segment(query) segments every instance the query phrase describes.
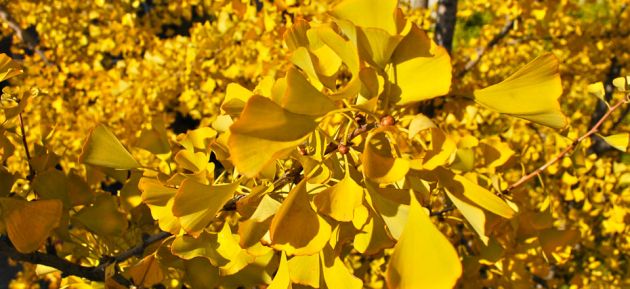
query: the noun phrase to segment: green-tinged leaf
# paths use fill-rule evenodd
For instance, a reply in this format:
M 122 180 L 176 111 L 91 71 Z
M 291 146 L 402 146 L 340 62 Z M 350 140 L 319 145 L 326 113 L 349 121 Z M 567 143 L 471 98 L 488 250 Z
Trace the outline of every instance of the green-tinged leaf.
M 291 282 L 289 274 L 289 269 L 286 254 L 282 252 L 279 266 L 277 271 L 274 277 L 272 282 L 267 289 L 291 289 Z
M 75 214 L 73 218 L 78 221 L 91 231 L 101 235 L 109 236 L 116 235 L 121 235 L 127 229 L 128 223 L 126 216 L 118 210 L 118 205 L 114 196 L 104 194 L 97 197 L 93 205 L 85 207 Z
M 83 148 L 80 158 L 82 163 L 114 169 L 131 169 L 141 167 L 132 156 L 124 147 L 112 132 L 107 129 L 103 124 L 98 124 L 92 131 Z
M 1 55 L 0 53 L 0 82 L 6 80 L 23 73 L 23 71 L 18 63 L 14 61 L 8 56 L 6 54 L 2 53 Z
M 319 213 L 329 216 L 337 221 L 348 222 L 352 220 L 354 216 L 354 209 L 361 205 L 363 197 L 363 188 L 354 181 L 347 171 L 345 175 L 341 181 L 334 185 L 317 194 L 314 199 L 314 203 Z
M 316 127 L 315 117 L 291 113 L 269 99 L 264 97 L 255 95 L 248 102 L 240 117 L 230 128 L 231 133 L 228 142 L 232 160 L 237 169 L 243 174 L 250 177 L 257 175 L 267 164 L 282 156 L 302 142 Z
M 606 142 L 607 143 L 616 149 L 625 152 L 629 149 L 628 148 L 630 140 L 630 134 L 628 133 L 619 133 L 621 134 L 617 134 L 604 137 L 603 138 Z
M 389 289 L 410 288 L 421 288 L 450 289 L 454 287 L 462 272 L 462 267 L 457 253 L 448 239 L 434 226 L 425 209 L 420 206 L 416 200 L 412 197 L 409 213 L 409 217 L 402 234 L 392 253 L 386 272 L 386 279 Z
M 397 7 L 398 1 L 394 0 L 344 0 L 333 8 L 331 13 L 334 17 L 350 21 L 357 26 L 379 28 L 392 35 L 397 34 L 397 27 L 394 16 L 394 13 Z
M 310 204 L 306 190 L 306 180 L 303 180 L 291 190 L 274 217 L 271 224 L 270 229 L 271 244 L 273 248 L 284 251 L 289 255 L 311 255 L 320 251 L 327 242 L 330 237 L 331 231 L 331 226 L 321 217 L 314 211 Z
M 605 90 L 604 86 L 602 82 L 598 82 L 588 85 L 587 90 L 587 91 L 595 96 L 601 100 L 605 102 L 606 102 L 605 97 Z
M 238 182 L 229 184 L 215 185 L 205 185 L 197 182 L 191 179 L 185 179 L 182 183 L 174 198 L 173 209 L 173 215 L 178 217 L 183 229 L 188 233 L 194 236 L 198 236 L 201 231 L 214 219 L 216 214 L 223 206 L 226 202 L 232 198 L 239 184 Z
M 9 238 L 17 250 L 22 253 L 29 253 L 34 251 L 43 245 L 53 229 L 59 225 L 62 213 L 63 203 L 58 200 L 27 201 L 13 198 L 0 198 L 0 213 Z
M 627 76 L 623 77 L 618 77 L 614 79 L 613 80 L 612 82 L 615 87 L 620 91 L 626 91 L 630 90 L 630 76 Z
M 69 190 L 69 181 L 66 175 L 61 171 L 54 169 L 50 169 L 43 172 L 38 173 L 33 181 L 32 185 L 35 192 L 43 199 L 57 199 L 63 202 L 65 208 L 70 208 L 71 206 L 70 199 L 68 194 Z
M 479 103 L 498 112 L 521 118 L 553 128 L 559 129 L 566 126 L 567 121 L 561 110 L 558 100 L 562 93 L 561 79 L 558 70 L 558 59 L 552 54 L 544 54 L 523 67 L 506 79 L 499 83 L 479 90 L 474 90 L 474 98 Z

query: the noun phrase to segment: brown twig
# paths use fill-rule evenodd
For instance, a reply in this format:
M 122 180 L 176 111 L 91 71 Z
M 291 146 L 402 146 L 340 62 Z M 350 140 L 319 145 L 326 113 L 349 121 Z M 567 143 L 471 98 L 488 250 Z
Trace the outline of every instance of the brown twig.
M 31 164 L 31 157 L 28 146 L 23 119 L 22 115 L 20 112 L 18 115 L 20 123 L 21 137 L 24 148 L 26 155 L 29 169 L 29 173 L 27 179 L 32 180 L 35 174 L 34 170 Z
M 471 59 L 467 62 L 462 71 L 457 74 L 457 78 L 461 78 L 471 70 L 482 58 L 485 54 L 485 52 L 495 46 L 501 40 L 508 35 L 508 34 L 514 27 L 516 19 L 510 19 L 496 35 L 490 40 L 486 46 L 477 49 L 477 56 L 475 59 Z
M 617 109 L 623 104 L 628 103 L 628 100 L 622 99 L 613 106 L 608 109 L 608 110 L 599 120 L 588 132 L 572 142 L 572 144 L 566 148 L 552 159 L 537 169 L 533 172 L 523 177 L 508 187 L 503 193 L 508 193 L 515 188 L 527 182 L 533 178 L 537 176 L 550 166 L 557 162 L 561 159 L 567 154 L 575 149 L 577 145 L 585 139 L 596 133 L 604 121 Z

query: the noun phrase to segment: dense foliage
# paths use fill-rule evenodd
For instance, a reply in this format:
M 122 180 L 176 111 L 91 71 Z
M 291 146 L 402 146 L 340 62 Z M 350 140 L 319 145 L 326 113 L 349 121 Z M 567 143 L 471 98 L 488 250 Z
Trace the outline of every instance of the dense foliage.
M 459 1 L 452 52 L 433 42 L 436 7 L 420 8 L 394 0 L 278 1 L 207 0 L 203 1 L 0 1 L 4 54 L 0 56 L 0 79 L 3 85 L 0 118 L 0 254 L 24 263 L 11 288 L 32 288 L 43 279 L 49 288 L 114 288 L 162 286 L 168 288 L 310 288 L 623 288 L 630 286 L 629 233 L 630 175 L 628 151 L 628 72 L 630 41 L 628 1 Z

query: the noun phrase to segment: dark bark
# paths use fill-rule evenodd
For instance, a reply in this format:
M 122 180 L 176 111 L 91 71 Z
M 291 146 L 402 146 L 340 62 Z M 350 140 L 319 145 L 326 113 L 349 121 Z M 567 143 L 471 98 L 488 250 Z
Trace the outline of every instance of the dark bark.
M 450 54 L 452 50 L 453 38 L 454 33 L 455 29 L 457 9 L 458 0 L 439 0 L 437 10 L 437 18 L 435 30 L 435 40 L 438 45 L 445 47 Z

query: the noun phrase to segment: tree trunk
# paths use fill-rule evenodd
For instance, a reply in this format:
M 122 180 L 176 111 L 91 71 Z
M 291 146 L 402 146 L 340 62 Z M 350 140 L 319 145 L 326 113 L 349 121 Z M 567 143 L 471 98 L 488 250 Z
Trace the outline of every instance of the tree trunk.
M 446 48 L 450 55 L 452 49 L 453 37 L 455 28 L 456 20 L 457 6 L 458 0 L 438 0 L 437 19 L 435 31 L 435 39 L 436 43 Z

